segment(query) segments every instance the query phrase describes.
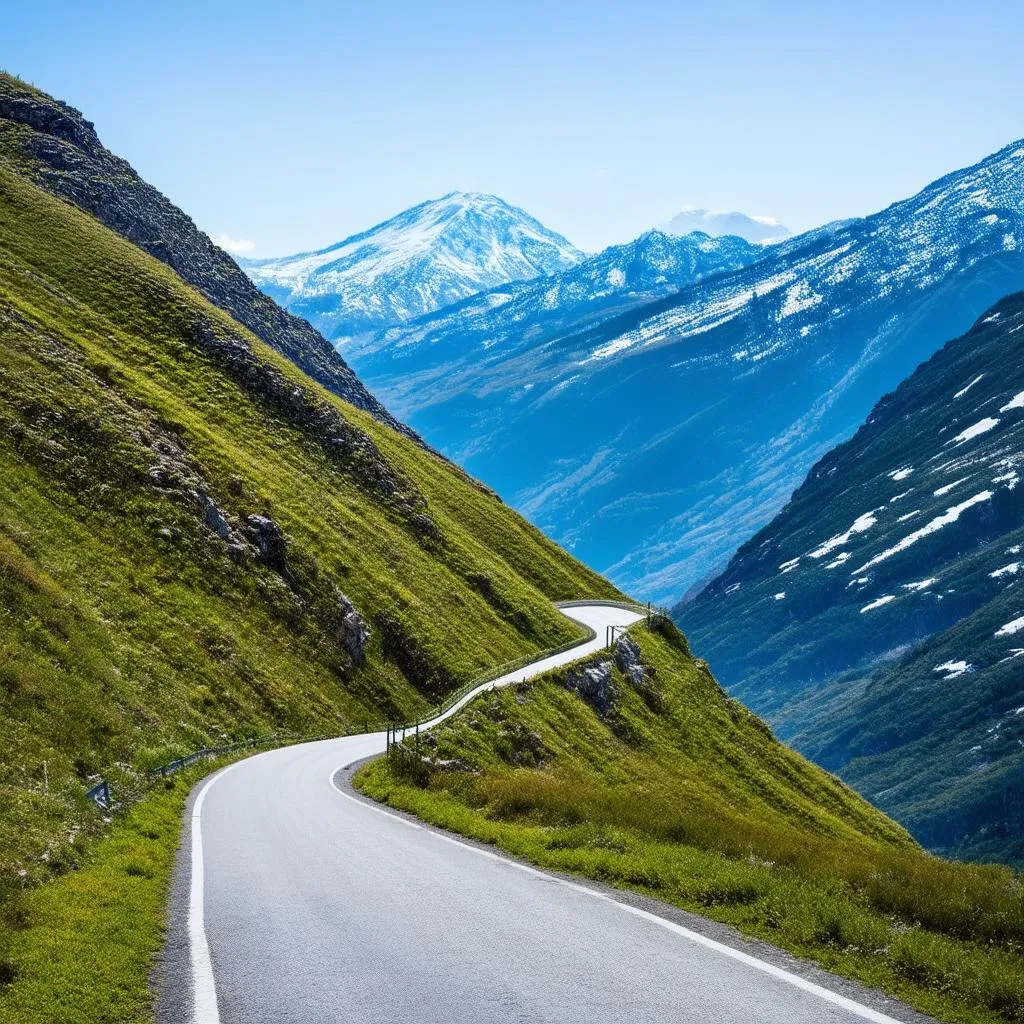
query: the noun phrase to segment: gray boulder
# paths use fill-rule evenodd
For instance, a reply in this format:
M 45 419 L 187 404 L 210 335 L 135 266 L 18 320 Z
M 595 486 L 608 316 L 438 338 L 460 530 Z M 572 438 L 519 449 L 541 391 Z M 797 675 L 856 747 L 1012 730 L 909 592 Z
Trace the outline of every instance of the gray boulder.
M 250 515 L 246 517 L 245 528 L 247 534 L 257 549 L 262 560 L 267 566 L 280 574 L 290 585 L 293 581 L 287 563 L 287 540 L 279 525 L 272 518 L 261 515 Z
M 635 687 L 642 688 L 647 680 L 648 671 L 642 662 L 640 649 L 633 639 L 627 635 L 619 638 L 615 644 L 614 657 L 616 665 Z
M 202 511 L 204 524 L 223 540 L 228 540 L 232 535 L 232 530 L 223 512 L 205 492 L 198 491 L 196 497 Z
M 619 694 L 612 680 L 612 661 L 605 660 L 594 664 L 585 665 L 570 669 L 565 678 L 565 684 L 568 689 L 576 692 L 602 716 L 607 715 L 614 707 Z

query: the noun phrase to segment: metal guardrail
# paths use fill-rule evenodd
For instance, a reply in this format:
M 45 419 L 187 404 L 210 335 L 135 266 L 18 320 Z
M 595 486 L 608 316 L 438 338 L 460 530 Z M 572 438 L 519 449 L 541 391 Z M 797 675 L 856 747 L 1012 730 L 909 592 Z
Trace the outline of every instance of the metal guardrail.
M 168 776 L 202 759 L 213 758 L 244 749 L 266 746 L 285 741 L 312 742 L 323 739 L 334 738 L 333 734 L 273 734 L 273 735 L 197 750 L 149 771 L 147 776 L 152 780 Z M 92 801 L 100 810 L 108 811 L 115 808 L 116 804 L 113 798 L 110 783 L 102 778 L 98 783 L 86 792 L 86 798 Z
M 652 613 L 665 614 L 664 609 L 656 608 L 649 603 L 643 603 L 634 601 L 610 599 L 575 599 L 571 600 L 553 602 L 555 606 L 560 609 L 589 606 L 617 607 L 647 615 Z
M 439 704 L 429 709 L 417 719 L 409 722 L 388 723 L 386 727 L 390 735 L 394 733 L 418 729 L 421 725 L 438 717 L 450 709 L 475 689 L 518 669 L 559 654 L 593 640 L 597 635 L 595 631 L 589 627 L 584 626 L 585 634 L 582 638 L 578 637 L 561 645 L 540 651 L 527 654 L 481 673 L 450 694 Z M 556 607 L 567 607 L 601 603 L 618 604 L 614 602 L 580 601 L 563 604 L 556 603 Z

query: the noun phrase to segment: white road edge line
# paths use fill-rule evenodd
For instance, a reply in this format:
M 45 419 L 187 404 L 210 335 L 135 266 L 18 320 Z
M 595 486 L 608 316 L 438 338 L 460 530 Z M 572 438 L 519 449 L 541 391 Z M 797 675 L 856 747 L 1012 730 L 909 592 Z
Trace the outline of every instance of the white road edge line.
M 233 766 L 229 766 L 222 771 L 215 774 L 203 784 L 194 803 L 191 818 L 191 851 L 190 892 L 188 918 L 188 932 L 193 985 L 193 1010 L 192 1017 L 194 1024 L 220 1024 L 214 976 L 205 928 L 204 909 L 204 868 L 201 817 L 201 809 L 207 793 L 211 786 Z
M 715 951 L 823 999 L 875 1024 L 902 1024 L 899 1021 L 869 1007 L 774 965 L 652 913 L 617 900 L 611 895 L 548 873 L 510 858 L 485 850 L 388 810 L 357 798 L 344 791 L 334 782 L 336 775 L 344 769 L 340 766 L 329 775 L 328 782 L 337 793 L 351 802 L 410 827 L 426 832 L 438 839 L 533 876 L 552 882 L 612 905 L 627 913 L 651 922 L 681 937 Z

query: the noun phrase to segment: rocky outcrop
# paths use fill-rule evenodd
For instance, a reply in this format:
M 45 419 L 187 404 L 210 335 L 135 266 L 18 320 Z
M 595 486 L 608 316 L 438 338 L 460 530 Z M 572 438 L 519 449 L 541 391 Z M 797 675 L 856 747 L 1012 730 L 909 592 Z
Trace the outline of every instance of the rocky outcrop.
M 455 773 L 461 773 L 479 775 L 480 772 L 463 759 L 458 758 L 436 759 L 429 757 L 424 757 L 423 761 L 430 768 L 446 772 Z
M 627 635 L 619 638 L 616 642 L 614 652 L 614 658 L 616 665 L 635 687 L 641 687 L 646 683 L 648 671 L 642 662 L 639 648 L 635 641 Z
M 609 659 L 595 663 L 587 664 L 570 669 L 563 678 L 566 688 L 577 693 L 602 716 L 606 716 L 614 710 L 619 696 L 618 690 L 614 684 L 612 676 L 613 663 Z
M 131 166 L 102 146 L 93 126 L 79 111 L 0 73 L 0 147 L 15 157 L 20 170 L 46 191 L 79 207 L 143 250 L 171 267 L 181 278 L 328 389 L 396 429 L 418 440 L 417 435 L 389 414 L 330 345 L 310 324 L 288 313 L 257 289 L 229 255 L 215 245 L 183 212 L 138 176 Z
M 614 652 L 615 664 L 643 699 L 650 709 L 657 712 L 663 711 L 665 704 L 663 690 L 656 682 L 654 668 L 644 663 L 639 646 L 633 638 L 627 634 L 620 637 L 616 642 Z M 673 624 L 673 633 L 682 635 Z
M 293 426 L 310 433 L 331 458 L 350 472 L 365 486 L 400 506 L 418 532 L 425 532 L 421 520 L 426 519 L 432 528 L 439 533 L 425 510 L 425 501 L 411 482 L 398 476 L 369 435 L 351 424 L 328 402 L 318 400 L 276 368 L 258 357 L 244 338 L 217 329 L 211 324 L 198 318 L 186 330 L 193 344 L 211 357 L 250 393 Z
M 287 564 L 287 542 L 285 536 L 278 523 L 271 518 L 264 515 L 248 515 L 245 521 L 245 532 L 256 548 L 262 561 L 270 568 L 279 574 L 291 587 L 295 582 Z
M 203 520 L 205 525 L 223 540 L 228 540 L 232 536 L 232 531 L 224 513 L 205 492 L 198 492 L 197 499 L 203 514 Z
M 356 665 L 361 665 L 365 658 L 365 650 L 371 634 L 371 629 L 346 595 L 338 590 L 337 595 L 340 614 L 338 633 L 338 639 L 342 646 Z
M 499 733 L 495 746 L 496 751 L 507 763 L 521 767 L 541 767 L 551 755 L 538 732 L 530 730 L 520 722 L 513 722 L 505 725 Z

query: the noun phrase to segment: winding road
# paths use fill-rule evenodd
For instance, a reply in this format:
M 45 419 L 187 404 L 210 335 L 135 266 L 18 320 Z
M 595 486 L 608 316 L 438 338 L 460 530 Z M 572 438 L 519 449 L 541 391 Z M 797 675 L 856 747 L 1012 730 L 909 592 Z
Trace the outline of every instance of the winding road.
M 384 751 L 384 732 L 279 748 L 236 763 L 212 776 L 194 794 L 174 887 L 170 928 L 158 979 L 158 1021 L 165 1024 L 507 1024 L 512 1021 L 563 1024 L 653 1024 L 659 1022 L 819 1024 L 926 1020 L 894 1002 L 735 935 L 729 930 L 649 899 L 545 873 L 361 799 L 348 786 L 352 764 Z M 564 610 L 596 633 L 595 639 L 483 685 L 480 690 L 507 685 L 602 648 L 607 626 L 627 626 L 640 616 L 622 608 L 593 604 Z M 479 689 L 443 715 L 451 715 Z

